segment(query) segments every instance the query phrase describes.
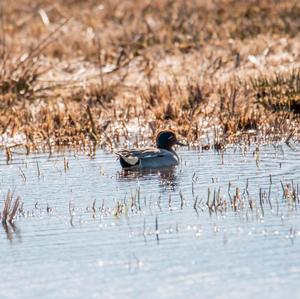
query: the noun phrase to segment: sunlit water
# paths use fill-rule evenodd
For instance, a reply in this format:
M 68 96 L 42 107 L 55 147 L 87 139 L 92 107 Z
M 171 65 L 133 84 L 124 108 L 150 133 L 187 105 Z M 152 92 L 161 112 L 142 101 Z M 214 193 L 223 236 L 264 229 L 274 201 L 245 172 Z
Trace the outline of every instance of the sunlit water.
M 201 152 L 192 150 L 179 150 L 182 160 L 181 165 L 172 170 L 140 174 L 121 175 L 118 162 L 113 154 L 98 151 L 94 159 L 71 152 L 49 156 L 45 154 L 27 156 L 15 154 L 12 165 L 6 165 L 6 159 L 3 153 L 0 160 L 1 206 L 9 188 L 21 197 L 24 204 L 23 213 L 16 218 L 15 227 L 1 228 L 0 245 L 0 298 L 255 298 L 300 298 L 300 244 L 300 205 L 296 196 L 296 203 L 287 198 L 283 198 L 283 187 L 287 184 L 298 192 L 297 186 L 300 182 L 300 154 L 282 146 L 261 146 L 258 157 L 254 148 L 244 151 L 238 148 L 228 150 L 222 155 L 212 151 Z M 226 200 L 228 206 L 226 211 L 210 212 L 206 204 L 209 192 L 211 204 L 214 197 Z M 229 206 L 236 193 L 236 187 L 240 190 L 239 208 L 235 211 Z M 250 198 L 256 205 L 251 211 L 248 203 Z M 68 159 L 69 169 L 64 161 L 64 156 Z M 260 192 L 264 202 L 260 206 Z

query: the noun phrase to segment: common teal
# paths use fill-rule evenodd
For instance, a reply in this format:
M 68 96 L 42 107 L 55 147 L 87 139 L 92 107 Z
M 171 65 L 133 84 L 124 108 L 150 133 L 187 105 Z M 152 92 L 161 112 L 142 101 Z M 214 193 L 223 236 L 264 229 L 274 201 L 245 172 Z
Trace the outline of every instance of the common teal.
M 135 169 L 146 168 L 163 168 L 178 165 L 179 161 L 179 158 L 177 154 L 173 149 L 173 146 L 176 145 L 184 146 L 186 145 L 178 141 L 175 134 L 171 131 L 161 131 L 156 138 L 156 147 L 147 148 L 139 149 L 128 149 L 121 150 L 115 153 L 119 156 L 121 166 L 126 169 L 131 168 Z

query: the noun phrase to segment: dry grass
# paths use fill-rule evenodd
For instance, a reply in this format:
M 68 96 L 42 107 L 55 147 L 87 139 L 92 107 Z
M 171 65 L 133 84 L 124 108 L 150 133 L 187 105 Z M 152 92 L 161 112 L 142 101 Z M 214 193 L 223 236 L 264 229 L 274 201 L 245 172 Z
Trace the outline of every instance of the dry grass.
M 213 132 L 214 144 L 233 142 L 253 136 L 263 136 L 269 141 L 287 137 L 293 132 L 294 139 L 299 138 L 299 109 L 300 103 L 299 72 L 300 44 L 299 40 L 300 18 L 300 1 L 247 1 L 241 5 L 238 1 L 224 0 L 216 3 L 199 0 L 191 2 L 181 1 L 96 1 L 52 1 L 46 0 L 33 2 L 22 0 L 17 3 L 7 0 L 2 2 L 0 52 L 1 60 L 0 83 L 0 131 L 7 154 L 11 153 L 11 146 L 22 145 L 26 147 L 26 151 L 49 150 L 62 146 L 76 146 L 93 155 L 96 146 L 111 148 L 125 144 L 129 140 L 137 145 L 147 143 L 152 135 L 160 129 L 168 127 L 178 132 L 192 144 L 206 143 L 209 132 Z
M 290 71 L 287 75 L 279 74 L 274 75 L 276 76 L 267 77 L 263 77 L 258 80 L 253 80 L 253 89 L 258 92 L 256 96 L 258 104 L 259 103 L 268 110 L 276 112 L 284 111 L 288 113 L 293 113 L 296 115 L 300 115 L 300 69 Z
M 13 193 L 9 190 L 7 194 L 5 201 L 4 199 L 4 204 L 1 216 L 1 220 L 3 225 L 12 224 L 17 213 L 18 212 L 21 205 L 21 201 L 20 197 L 17 197 L 14 201 L 13 197 Z

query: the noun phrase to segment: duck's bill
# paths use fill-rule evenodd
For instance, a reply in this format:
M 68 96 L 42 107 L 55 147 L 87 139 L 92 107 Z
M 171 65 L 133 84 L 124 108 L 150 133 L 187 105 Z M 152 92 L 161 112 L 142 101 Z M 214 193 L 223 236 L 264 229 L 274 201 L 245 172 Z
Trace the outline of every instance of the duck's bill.
M 189 145 L 178 141 L 177 140 L 175 144 L 181 146 L 187 146 Z

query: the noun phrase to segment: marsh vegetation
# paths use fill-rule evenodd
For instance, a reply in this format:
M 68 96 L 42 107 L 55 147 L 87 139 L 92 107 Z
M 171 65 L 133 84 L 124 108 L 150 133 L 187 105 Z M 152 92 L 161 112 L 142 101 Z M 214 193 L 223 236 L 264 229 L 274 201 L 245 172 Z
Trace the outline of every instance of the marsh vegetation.
M 55 147 L 64 145 L 84 148 L 98 146 L 110 149 L 124 144 L 124 139 L 139 144 L 147 142 L 160 129 L 171 128 L 187 139 L 190 143 L 199 144 L 208 131 L 216 133 L 216 142 L 236 143 L 241 135 L 265 135 L 274 140 L 293 134 L 293 138 L 298 139 L 299 129 L 299 50 L 300 6 L 298 1 L 247 1 L 242 5 L 236 1 L 227 0 L 209 3 L 202 1 L 114 1 L 36 1 L 21 0 L 17 2 L 3 1 L 1 8 L 1 72 L 0 81 L 2 146 L 23 145 L 28 152 L 46 149 L 51 151 Z M 127 133 L 132 125 L 138 129 L 136 134 Z

